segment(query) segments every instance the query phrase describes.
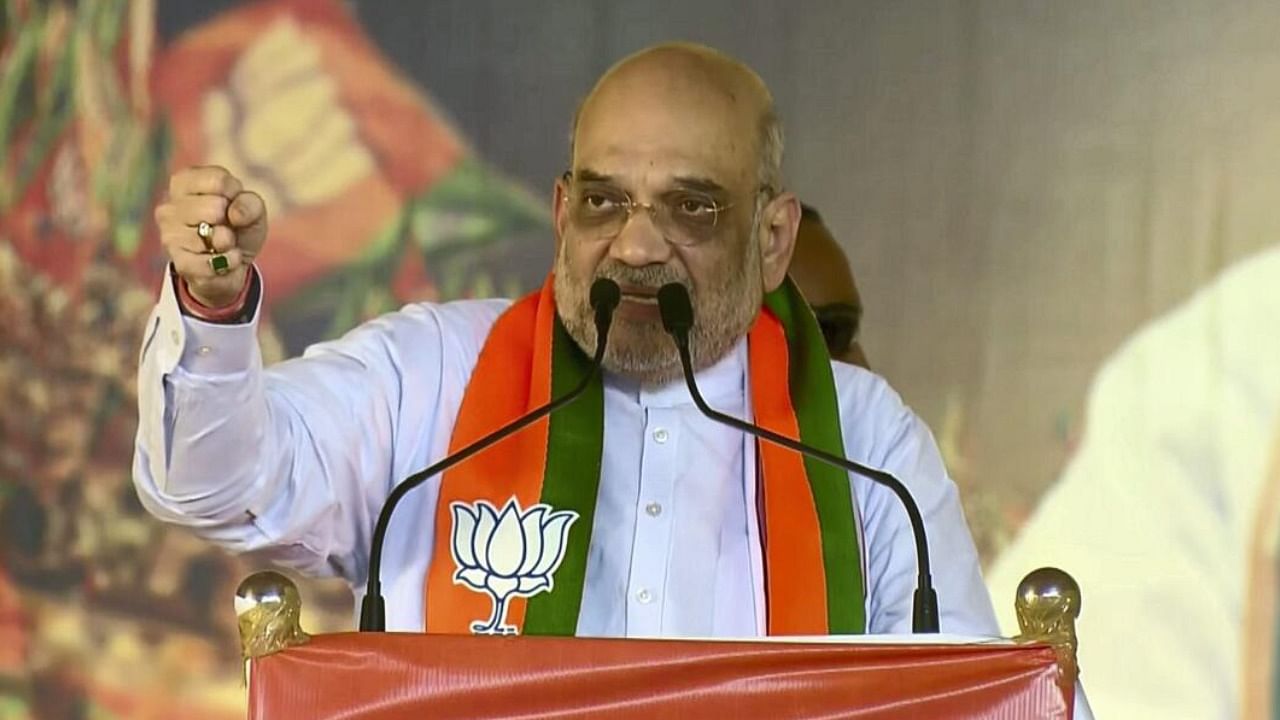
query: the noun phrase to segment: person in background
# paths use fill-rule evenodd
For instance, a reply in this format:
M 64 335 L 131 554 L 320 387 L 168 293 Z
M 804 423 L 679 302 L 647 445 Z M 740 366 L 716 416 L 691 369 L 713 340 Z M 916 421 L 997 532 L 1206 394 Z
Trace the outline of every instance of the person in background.
M 822 330 L 829 353 L 833 359 L 870 369 L 860 338 L 863 307 L 849 261 L 816 209 L 802 202 L 801 215 L 795 249 L 788 272 L 812 307 Z

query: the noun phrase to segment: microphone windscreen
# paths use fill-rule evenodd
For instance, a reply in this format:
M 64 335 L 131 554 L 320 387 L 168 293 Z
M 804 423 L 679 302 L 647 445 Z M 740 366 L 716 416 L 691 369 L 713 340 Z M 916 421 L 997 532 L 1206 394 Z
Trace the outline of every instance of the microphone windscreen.
M 693 311 L 689 294 L 687 288 L 681 283 L 668 283 L 659 289 L 657 296 L 661 318 L 665 329 L 671 334 L 687 333 L 693 325 Z
M 598 311 L 604 310 L 611 312 L 619 305 L 621 298 L 621 291 L 619 285 L 614 281 L 608 278 L 600 278 L 595 280 L 590 289 L 589 298 L 591 307 Z

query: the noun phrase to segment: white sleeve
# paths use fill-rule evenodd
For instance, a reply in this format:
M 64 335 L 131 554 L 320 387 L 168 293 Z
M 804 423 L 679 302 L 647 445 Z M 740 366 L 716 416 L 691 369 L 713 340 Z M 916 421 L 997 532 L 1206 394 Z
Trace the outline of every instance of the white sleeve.
M 148 322 L 139 366 L 139 426 L 134 463 L 134 482 L 144 506 L 159 519 L 188 527 L 198 535 L 237 553 L 254 552 L 267 560 L 316 575 L 338 575 L 354 583 L 363 581 L 371 526 L 391 486 L 431 457 L 441 416 L 451 428 L 453 406 L 441 413 L 442 404 L 457 403 L 485 332 L 502 305 L 471 302 L 472 312 L 454 312 L 461 333 L 445 330 L 438 307 L 418 305 L 362 325 L 337 341 L 313 346 L 301 357 L 264 371 L 256 337 L 256 321 L 240 325 L 215 325 L 182 316 L 171 283 L 166 282 L 157 307 Z
M 940 628 L 943 632 L 984 637 L 998 634 L 991 602 L 981 576 L 978 555 L 961 508 L 957 488 L 947 473 L 931 432 L 882 378 L 857 368 L 836 364 L 847 457 L 886 471 L 903 482 L 918 505 L 925 524 L 933 584 L 939 600 Z M 868 633 L 911 633 L 913 597 L 917 584 L 917 558 L 914 537 L 907 513 L 895 493 L 863 476 L 853 475 L 852 482 L 865 533 L 866 554 Z

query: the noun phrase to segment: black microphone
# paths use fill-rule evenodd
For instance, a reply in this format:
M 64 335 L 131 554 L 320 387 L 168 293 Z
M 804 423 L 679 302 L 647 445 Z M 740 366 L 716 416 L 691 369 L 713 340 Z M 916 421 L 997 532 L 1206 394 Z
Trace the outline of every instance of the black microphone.
M 360 631 L 385 632 L 385 603 L 381 594 L 380 569 L 384 543 L 390 520 L 396 507 L 406 494 L 426 481 L 574 401 L 585 392 L 599 373 L 605 350 L 613 313 L 620 302 L 621 292 L 617 283 L 607 278 L 599 278 L 590 287 L 589 299 L 593 309 L 597 334 L 595 351 L 588 374 L 568 393 L 547 403 L 512 421 L 425 469 L 409 476 L 392 490 L 381 509 L 372 537 L 366 593 L 361 605 Z
M 664 329 L 673 337 L 678 350 L 685 380 L 696 406 L 706 416 L 715 421 L 851 472 L 857 473 L 891 489 L 905 508 L 910 520 L 915 540 L 918 563 L 918 583 L 914 594 L 913 633 L 939 633 L 939 613 L 937 596 L 932 586 L 926 533 L 923 520 L 916 502 L 901 481 L 885 471 L 865 466 L 717 411 L 709 407 L 696 386 L 689 346 L 689 333 L 693 326 L 694 316 L 688 291 L 681 283 L 669 283 L 659 289 L 657 296 Z

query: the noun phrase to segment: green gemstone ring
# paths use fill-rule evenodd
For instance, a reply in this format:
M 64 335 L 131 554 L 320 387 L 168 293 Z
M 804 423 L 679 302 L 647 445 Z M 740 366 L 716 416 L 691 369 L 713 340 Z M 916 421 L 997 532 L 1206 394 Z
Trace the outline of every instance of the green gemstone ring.
M 230 269 L 230 264 L 228 258 L 222 254 L 217 254 L 209 257 L 208 263 L 215 274 L 220 276 L 228 273 Z

